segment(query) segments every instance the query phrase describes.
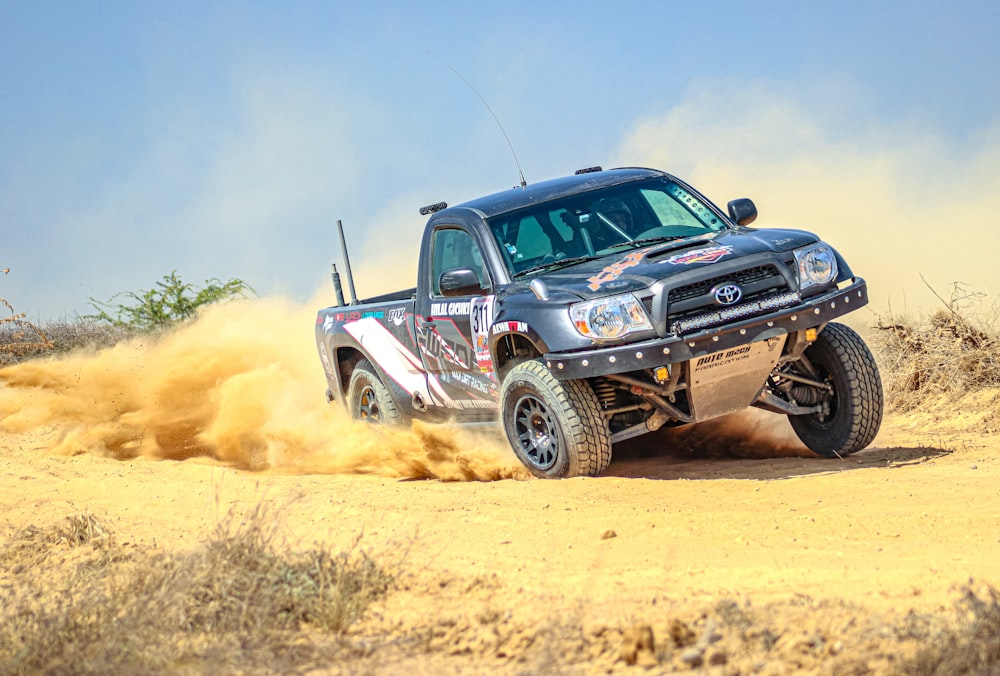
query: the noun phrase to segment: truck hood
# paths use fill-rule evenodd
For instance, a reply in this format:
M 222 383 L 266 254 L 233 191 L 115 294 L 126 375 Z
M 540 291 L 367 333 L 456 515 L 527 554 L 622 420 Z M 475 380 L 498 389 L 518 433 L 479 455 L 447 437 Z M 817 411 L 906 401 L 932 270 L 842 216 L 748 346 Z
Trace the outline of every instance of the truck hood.
M 571 293 L 583 299 L 595 298 L 623 292 L 636 291 L 647 288 L 658 280 L 683 272 L 687 272 L 750 254 L 785 252 L 820 241 L 814 234 L 802 231 L 782 229 L 731 230 L 661 243 L 622 252 L 537 275 L 551 291 Z

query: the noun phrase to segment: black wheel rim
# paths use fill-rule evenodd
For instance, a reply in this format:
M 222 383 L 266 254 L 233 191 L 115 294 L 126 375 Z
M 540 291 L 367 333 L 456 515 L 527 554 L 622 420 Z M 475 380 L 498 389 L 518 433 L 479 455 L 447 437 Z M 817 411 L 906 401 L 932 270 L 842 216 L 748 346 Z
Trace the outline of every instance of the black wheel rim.
M 381 421 L 380 411 L 375 391 L 372 385 L 368 384 L 362 390 L 359 399 L 358 408 L 359 418 L 364 421 L 377 423 Z
M 559 452 L 559 442 L 558 429 L 553 415 L 541 401 L 532 395 L 521 396 L 514 407 L 514 425 L 518 443 L 523 455 L 532 466 L 540 470 L 549 470 L 555 465 Z

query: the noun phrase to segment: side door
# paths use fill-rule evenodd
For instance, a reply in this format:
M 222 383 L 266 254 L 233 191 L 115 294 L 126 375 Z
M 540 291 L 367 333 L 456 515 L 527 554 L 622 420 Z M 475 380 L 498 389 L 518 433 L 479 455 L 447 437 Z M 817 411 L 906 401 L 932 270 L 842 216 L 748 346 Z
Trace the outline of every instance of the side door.
M 488 334 L 492 320 L 494 297 L 492 293 L 493 284 L 479 244 L 467 230 L 459 226 L 441 225 L 431 233 L 430 249 L 428 297 L 421 299 L 415 320 L 415 326 L 424 366 L 442 396 L 435 403 L 454 410 L 453 414 L 469 419 L 493 417 L 497 406 L 498 390 L 488 346 Z

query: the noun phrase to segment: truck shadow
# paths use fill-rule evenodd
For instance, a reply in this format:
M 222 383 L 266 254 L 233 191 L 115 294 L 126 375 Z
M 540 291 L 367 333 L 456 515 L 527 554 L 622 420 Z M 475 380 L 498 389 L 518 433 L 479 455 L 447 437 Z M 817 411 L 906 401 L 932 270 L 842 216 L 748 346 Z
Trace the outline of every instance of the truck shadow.
M 611 463 L 601 476 L 655 479 L 726 479 L 771 480 L 870 468 L 891 468 L 921 463 L 951 453 L 948 449 L 933 447 L 872 447 L 843 458 L 822 458 L 807 449 L 795 436 L 785 418 L 752 409 L 695 425 L 660 430 L 616 445 Z
M 608 468 L 600 475 L 606 477 L 641 478 L 659 480 L 681 479 L 694 480 L 728 479 L 761 480 L 783 479 L 869 468 L 891 468 L 921 463 L 951 453 L 949 450 L 931 447 L 893 447 L 889 448 L 870 448 L 842 459 L 833 458 L 775 456 L 771 458 L 748 458 L 708 456 L 665 450 L 656 455 L 627 452 L 616 454 Z

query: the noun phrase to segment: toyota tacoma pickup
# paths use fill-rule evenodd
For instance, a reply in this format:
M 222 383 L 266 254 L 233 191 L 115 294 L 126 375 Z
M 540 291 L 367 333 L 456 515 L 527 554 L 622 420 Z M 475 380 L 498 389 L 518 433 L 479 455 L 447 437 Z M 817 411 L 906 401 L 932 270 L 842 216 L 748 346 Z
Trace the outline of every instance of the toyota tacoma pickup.
M 661 171 L 639 168 L 602 169 L 597 166 L 564 178 L 519 187 L 450 207 L 442 202 L 420 210 L 430 216 L 422 239 L 416 288 L 319 310 L 315 337 L 328 384 L 327 399 L 344 405 L 354 418 L 394 425 L 417 418 L 430 421 L 499 422 L 519 460 L 535 475 L 546 479 L 599 474 L 609 465 L 614 444 L 663 427 L 697 423 L 753 406 L 786 416 L 802 443 L 821 457 L 841 457 L 867 447 L 875 437 L 882 419 L 883 393 L 876 362 L 862 339 L 849 326 L 831 321 L 867 304 L 867 288 L 836 250 L 812 234 L 801 230 L 750 228 L 758 213 L 750 198 L 732 200 L 724 212 L 686 182 Z

